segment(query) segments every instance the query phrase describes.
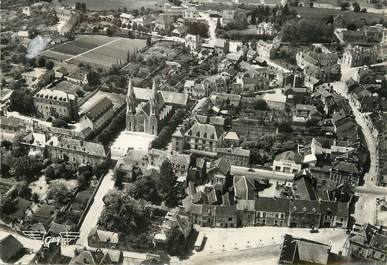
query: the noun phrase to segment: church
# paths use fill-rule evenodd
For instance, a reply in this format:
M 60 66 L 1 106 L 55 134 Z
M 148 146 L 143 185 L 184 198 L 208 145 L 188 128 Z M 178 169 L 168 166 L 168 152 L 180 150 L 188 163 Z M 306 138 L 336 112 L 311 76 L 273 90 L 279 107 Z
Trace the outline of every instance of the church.
M 128 86 L 127 96 L 126 131 L 141 132 L 157 136 L 158 133 L 169 120 L 177 108 L 187 108 L 188 96 L 187 94 L 167 91 L 159 91 L 158 86 L 155 81 L 153 82 L 152 89 L 133 87 L 131 78 L 129 79 Z

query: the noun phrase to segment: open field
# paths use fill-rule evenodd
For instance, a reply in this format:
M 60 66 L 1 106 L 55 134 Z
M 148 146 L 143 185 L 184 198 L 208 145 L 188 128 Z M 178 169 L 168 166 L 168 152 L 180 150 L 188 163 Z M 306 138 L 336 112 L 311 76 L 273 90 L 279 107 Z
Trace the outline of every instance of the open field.
M 359 21 L 365 19 L 368 24 L 379 23 L 381 18 L 387 19 L 385 18 L 387 17 L 381 14 L 369 13 L 356 13 L 352 11 L 342 11 L 338 9 L 319 8 L 299 7 L 290 7 L 291 10 L 295 10 L 301 17 L 313 19 L 320 19 L 324 17 L 331 16 L 335 16 L 339 14 L 343 15 L 345 23 L 350 23 L 355 21 Z
M 65 60 L 66 62 L 75 64 L 82 62 L 90 65 L 93 67 L 101 67 L 108 68 L 117 63 L 125 63 L 128 51 L 140 50 L 145 47 L 147 41 L 140 39 L 128 39 L 124 38 L 95 35 L 91 35 L 89 36 L 81 36 L 74 41 L 59 45 L 43 52 L 42 55 L 58 60 Z

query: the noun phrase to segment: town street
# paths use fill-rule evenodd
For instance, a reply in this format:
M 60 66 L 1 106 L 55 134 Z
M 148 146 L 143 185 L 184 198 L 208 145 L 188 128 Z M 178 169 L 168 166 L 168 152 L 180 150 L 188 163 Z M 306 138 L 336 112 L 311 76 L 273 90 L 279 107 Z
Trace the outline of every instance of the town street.
M 103 209 L 104 204 L 103 202 L 103 198 L 108 192 L 114 188 L 114 174 L 113 170 L 109 170 L 109 172 L 104 176 L 101 184 L 94 198 L 94 201 L 87 214 L 84 220 L 80 229 L 80 237 L 77 243 L 84 246 L 88 246 L 88 241 L 87 239 L 90 232 L 97 224 L 99 216 L 100 216 Z
M 274 170 L 269 170 L 253 168 L 253 172 L 248 168 L 247 167 L 231 166 L 231 174 L 234 175 L 241 175 L 258 178 L 259 179 L 263 179 L 263 178 L 275 180 L 288 181 L 293 181 L 294 175 L 289 173 L 280 172 L 272 171 Z
M 379 169 L 377 153 L 377 145 L 376 140 L 373 136 L 371 130 L 367 125 L 365 117 L 356 107 L 353 103 L 350 96 L 347 91 L 346 86 L 344 81 L 347 77 L 343 81 L 332 83 L 333 90 L 346 99 L 347 99 L 351 108 L 356 121 L 359 126 L 360 126 L 366 141 L 367 145 L 370 155 L 370 167 L 369 172 L 365 174 L 364 178 L 365 178 L 364 190 L 368 190 L 372 189 L 376 187 L 377 179 L 379 175 Z M 356 220 L 356 222 L 361 224 L 366 222 L 374 224 L 376 221 L 376 195 L 365 194 L 361 193 L 357 202 L 354 216 Z

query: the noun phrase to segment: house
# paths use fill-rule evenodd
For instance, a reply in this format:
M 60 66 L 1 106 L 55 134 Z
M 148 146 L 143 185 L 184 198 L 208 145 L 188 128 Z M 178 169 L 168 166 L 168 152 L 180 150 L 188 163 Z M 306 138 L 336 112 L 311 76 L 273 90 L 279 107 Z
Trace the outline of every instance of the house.
M 371 47 L 371 48 L 355 46 L 349 46 L 345 51 L 341 60 L 340 61 L 342 65 L 350 67 L 356 67 L 360 66 L 373 64 L 377 62 L 377 53 L 375 49 L 376 48 Z
M 252 178 L 244 176 L 234 176 L 233 182 L 234 192 L 234 196 L 236 201 L 243 200 L 254 200 L 258 195 L 257 190 L 256 192 L 255 182 L 254 178 Z
M 83 129 L 88 127 L 92 129 L 92 130 L 96 132 L 100 130 L 109 122 L 110 122 L 114 115 L 113 107 L 113 103 L 108 97 L 104 96 L 105 97 L 101 97 L 90 105 L 89 107 L 82 112 L 80 121 L 80 125 Z
M 125 24 L 126 25 L 130 24 L 135 17 L 133 15 L 125 13 L 121 13 L 120 16 L 120 18 L 121 24 Z
M 51 117 L 55 117 L 57 118 L 62 117 L 66 117 L 70 119 L 75 119 L 77 116 L 77 97 L 74 95 L 60 90 L 52 89 L 41 89 L 38 93 L 34 95 L 33 99 L 34 105 L 38 115 L 46 119 Z
M 385 264 L 387 261 L 387 230 L 382 226 L 379 227 L 368 223 L 360 227 L 357 225 L 355 225 L 355 230 L 348 238 L 345 244 L 347 251 L 347 255 L 354 261 L 360 262 L 366 264 Z
M 289 227 L 312 228 L 319 227 L 320 223 L 321 215 L 321 206 L 319 201 L 297 200 L 293 200 L 295 201 L 290 201 L 289 210 Z
M 269 107 L 270 108 L 276 110 L 285 110 L 286 102 L 287 97 L 284 95 L 280 89 L 276 89 L 275 92 L 276 93 L 265 93 L 262 98 L 264 99 Z
M 79 85 L 84 85 L 88 84 L 87 73 L 87 72 L 81 69 L 76 70 L 78 71 L 74 71 L 70 73 L 64 77 L 65 79 L 66 80 L 72 83 Z
M 186 80 L 184 84 L 184 93 L 191 95 L 195 98 L 201 98 L 207 96 L 208 96 L 208 89 L 209 85 L 208 81 L 205 80 L 201 82 L 196 82 L 193 80 Z
M 293 151 L 286 151 L 276 156 L 273 162 L 273 170 L 281 172 L 291 173 L 295 173 L 301 170 L 302 162 L 302 157 L 297 153 Z
M 265 60 L 269 59 L 273 59 L 275 57 L 276 51 L 277 49 L 273 43 L 269 43 L 262 40 L 259 40 L 257 44 L 257 53 L 259 57 Z
M 77 250 L 78 254 L 73 257 L 69 263 L 69 265 L 78 265 L 89 264 L 93 265 L 114 264 L 122 264 L 125 259 L 123 256 L 121 251 L 115 250 L 109 250 L 105 252 L 82 249 Z M 146 260 L 146 254 L 141 254 L 136 256 L 135 260 L 140 264 Z
M 108 231 L 101 230 L 96 227 L 89 231 L 90 232 L 88 236 L 88 245 L 93 247 L 100 248 L 115 248 L 117 245 L 119 241 L 119 235 L 116 233 Z
M 214 45 L 214 49 L 216 53 L 216 54 L 221 55 L 223 55 L 227 53 L 227 48 L 228 44 L 226 40 L 224 39 L 217 38 Z
M 284 236 L 284 240 L 281 246 L 281 252 L 278 265 L 299 264 L 324 265 L 331 264 L 330 260 L 332 255 L 331 252 L 331 246 L 322 243 L 301 238 L 295 238 L 291 235 L 285 234 Z
M 230 161 L 231 165 L 238 166 L 246 167 L 249 165 L 250 161 L 249 162 L 250 156 L 250 150 L 247 150 L 240 147 L 230 147 L 228 148 L 218 148 L 217 151 L 218 156 L 221 157 L 228 159 Z
M 33 208 L 32 211 L 31 220 L 42 224 L 46 227 L 47 227 L 54 217 L 56 213 L 55 206 L 46 204 L 44 204 L 39 207 Z
M 2 136 L 3 137 L 5 138 L 8 134 L 14 135 L 17 133 L 19 133 L 25 131 L 28 125 L 26 121 L 22 119 L 14 117 L 12 117 L 0 116 L 0 128 L 3 133 Z
M 187 47 L 189 48 L 191 52 L 195 52 L 200 49 L 200 46 L 202 42 L 200 35 L 196 35 L 188 34 L 185 37 L 185 47 Z
M 337 161 L 333 166 L 330 175 L 330 180 L 338 185 L 346 183 L 351 185 L 356 187 L 359 183 L 360 177 L 360 173 L 357 168 L 357 166 L 353 163 L 342 161 Z
M 171 31 L 174 22 L 174 18 L 172 15 L 164 13 L 160 13 L 158 17 L 155 22 L 155 28 L 161 31 L 161 30 L 167 33 Z
M 290 201 L 286 199 L 282 199 L 265 197 L 260 197 L 255 199 L 254 206 L 255 216 L 255 220 L 254 225 L 261 225 L 282 226 L 288 226 L 289 210 L 289 205 Z
M 190 150 L 194 152 L 197 151 L 202 151 L 212 153 L 216 153 L 217 148 L 219 139 L 221 135 L 219 129 L 212 125 L 208 124 L 203 124 L 196 122 L 185 132 L 184 137 L 185 142 L 189 145 Z
M 188 238 L 193 228 L 193 224 L 192 224 L 190 219 L 184 212 L 181 208 L 174 208 L 169 211 L 166 215 L 161 225 L 161 232 L 165 234 L 167 240 L 169 238 L 172 228 L 177 227 L 182 233 L 185 238 Z
M 241 141 L 237 133 L 233 131 L 228 131 L 230 132 L 227 132 L 223 135 L 222 144 L 225 147 L 236 147 L 240 145 Z
M 45 148 L 46 138 L 45 134 L 30 132 L 29 131 L 22 139 L 21 144 L 25 145 L 29 147 L 29 156 L 39 157 L 43 157 Z
M 0 240 L 0 257 L 2 262 L 7 263 L 13 263 L 23 256 L 25 252 L 23 244 L 12 235 L 10 233 L 9 235 Z
M 231 227 L 232 228 L 237 227 L 237 224 L 236 209 L 235 205 L 229 206 L 221 205 L 219 205 L 215 207 L 215 213 L 214 211 L 215 216 L 214 225 L 216 227 L 223 228 L 227 228 Z
M 60 137 L 54 136 L 46 143 L 46 147 L 48 156 L 51 160 L 53 159 L 66 160 L 72 163 L 77 164 L 81 164 L 88 163 L 95 166 L 103 162 L 107 159 L 107 155 L 103 146 L 103 145 L 91 142 L 65 137 Z

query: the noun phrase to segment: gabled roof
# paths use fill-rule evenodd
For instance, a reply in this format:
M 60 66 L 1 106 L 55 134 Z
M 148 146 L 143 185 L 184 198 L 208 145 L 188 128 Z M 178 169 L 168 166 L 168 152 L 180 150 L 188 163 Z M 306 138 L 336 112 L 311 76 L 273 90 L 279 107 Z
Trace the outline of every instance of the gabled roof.
M 255 199 L 255 190 L 256 192 L 255 184 L 253 179 L 245 176 L 235 176 L 234 179 L 234 190 L 236 199 L 241 200 L 251 200 Z
M 85 110 L 84 115 L 86 115 L 90 120 L 94 122 L 95 121 L 100 117 L 107 111 L 112 108 L 113 108 L 113 104 L 111 100 L 107 97 L 106 96 L 101 98 L 100 98 Z
M 16 239 L 13 235 L 10 234 L 4 238 L 0 240 L 0 257 L 3 262 L 7 262 L 11 260 L 13 258 L 19 253 L 23 250 L 23 246 L 21 242 Z
M 355 164 L 353 163 L 342 161 L 340 161 L 334 165 L 332 169 L 337 170 L 343 172 L 355 174 L 359 174 L 359 172 Z
M 289 202 L 291 202 L 287 199 L 282 199 L 267 197 L 260 197 L 256 199 L 255 200 L 255 211 L 277 212 L 286 213 L 289 211 Z
M 297 164 L 301 164 L 302 162 L 302 157 L 297 153 L 293 151 L 286 151 L 276 156 L 275 159 L 277 161 L 293 161 Z

